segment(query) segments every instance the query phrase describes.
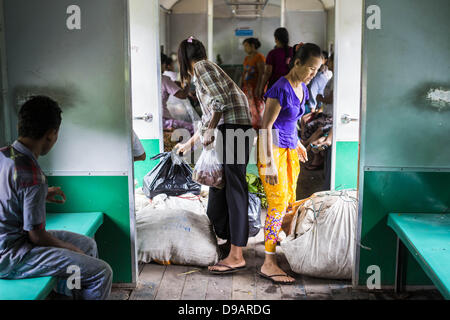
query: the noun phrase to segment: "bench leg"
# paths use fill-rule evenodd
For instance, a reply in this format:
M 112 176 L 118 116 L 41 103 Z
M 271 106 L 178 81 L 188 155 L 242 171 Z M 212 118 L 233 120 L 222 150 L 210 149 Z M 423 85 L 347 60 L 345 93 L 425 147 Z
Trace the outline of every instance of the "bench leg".
M 396 266 L 395 293 L 399 293 L 403 291 L 405 286 L 406 268 L 406 250 L 407 250 L 405 246 L 399 238 L 397 236 L 397 249 Z

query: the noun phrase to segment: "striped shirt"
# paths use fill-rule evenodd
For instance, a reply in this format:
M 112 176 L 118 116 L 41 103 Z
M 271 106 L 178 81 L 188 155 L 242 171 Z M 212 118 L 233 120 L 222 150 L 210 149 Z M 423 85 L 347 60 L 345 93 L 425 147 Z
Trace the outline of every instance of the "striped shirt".
M 203 60 L 194 64 L 194 74 L 193 81 L 196 88 L 196 93 L 200 103 L 203 114 L 202 118 L 203 130 L 207 128 L 212 118 L 213 112 L 218 112 L 223 113 L 222 117 L 218 125 L 225 124 L 251 125 L 251 118 L 248 101 L 244 93 L 222 69 L 214 63 L 207 60 Z

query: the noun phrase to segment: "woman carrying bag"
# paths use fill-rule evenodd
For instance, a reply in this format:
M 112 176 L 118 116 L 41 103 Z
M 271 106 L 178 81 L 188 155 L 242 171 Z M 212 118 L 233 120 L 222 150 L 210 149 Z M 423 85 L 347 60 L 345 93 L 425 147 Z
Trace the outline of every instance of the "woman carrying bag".
M 222 239 L 226 239 L 227 243 L 222 246 L 224 253 L 217 264 L 208 268 L 210 272 L 216 274 L 231 273 L 244 269 L 246 265 L 242 249 L 247 245 L 249 228 L 248 221 L 248 188 L 246 180 L 246 169 L 249 159 L 254 133 L 252 128 L 248 102 L 245 95 L 241 90 L 221 68 L 207 59 L 205 46 L 199 41 L 191 37 L 180 44 L 178 52 L 178 58 L 183 85 L 188 85 L 192 80 L 196 88 L 196 92 L 203 112 L 202 122 L 203 126 L 188 142 L 175 146 L 176 152 L 185 154 L 191 150 L 201 135 L 205 147 L 213 143 L 215 128 L 219 131 L 216 147 L 220 160 L 223 164 L 223 170 L 225 185 L 221 189 L 210 187 L 207 213 L 217 236 Z M 243 137 L 247 138 L 235 138 L 235 136 Z

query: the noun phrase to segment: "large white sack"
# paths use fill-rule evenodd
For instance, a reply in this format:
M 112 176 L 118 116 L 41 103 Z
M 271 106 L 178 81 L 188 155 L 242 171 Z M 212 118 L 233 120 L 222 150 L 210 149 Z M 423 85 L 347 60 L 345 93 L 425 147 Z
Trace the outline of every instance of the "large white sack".
M 151 203 L 150 199 L 146 197 L 145 193 L 143 192 L 142 188 L 139 188 L 135 190 L 135 212 L 139 212 L 140 211 L 151 204 Z
M 204 214 L 200 214 L 181 209 L 154 209 L 149 206 L 139 212 L 136 216 L 138 261 L 148 263 L 152 261 L 167 264 L 175 264 L 201 266 L 207 266 L 212 265 L 218 262 L 217 241 L 208 217 Z
M 193 212 L 197 214 L 206 215 L 207 206 L 208 198 L 202 197 L 188 193 L 180 196 L 168 196 L 165 194 L 160 194 L 154 197 L 151 202 L 150 206 L 155 209 L 172 209 L 177 210 L 181 208 L 185 210 Z
M 345 190 L 341 191 L 329 191 L 316 193 L 298 209 L 291 226 L 292 233 L 280 244 L 292 270 L 297 273 L 315 277 L 334 279 L 351 279 L 354 261 L 354 255 L 356 230 L 357 208 L 358 207 L 356 190 Z

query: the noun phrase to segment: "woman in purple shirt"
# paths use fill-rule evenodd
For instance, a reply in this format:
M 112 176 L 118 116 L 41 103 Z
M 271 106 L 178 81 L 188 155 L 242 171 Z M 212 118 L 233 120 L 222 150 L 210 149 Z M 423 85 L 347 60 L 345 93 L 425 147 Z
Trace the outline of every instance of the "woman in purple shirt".
M 292 284 L 295 280 L 279 268 L 275 255 L 278 238 L 283 218 L 286 212 L 296 200 L 296 190 L 300 167 L 299 161 L 307 162 L 307 151 L 298 138 L 297 122 L 305 112 L 305 102 L 309 99 L 307 85 L 314 78 L 322 63 L 322 53 L 320 48 L 314 44 L 296 45 L 295 54 L 289 65 L 290 71 L 285 77 L 281 77 L 268 91 L 265 96 L 267 99 L 265 112 L 259 138 L 258 165 L 259 173 L 263 183 L 268 202 L 268 210 L 265 223 L 265 262 L 258 272 L 260 276 L 267 278 L 275 283 Z
M 278 28 L 274 34 L 276 46 L 275 49 L 271 50 L 267 55 L 265 69 L 262 81 L 256 92 L 257 96 L 262 96 L 267 83 L 268 81 L 267 89 L 270 89 L 279 78 L 288 74 L 289 70 L 289 66 L 291 59 L 293 55 L 293 48 L 289 46 L 289 34 L 286 28 Z

